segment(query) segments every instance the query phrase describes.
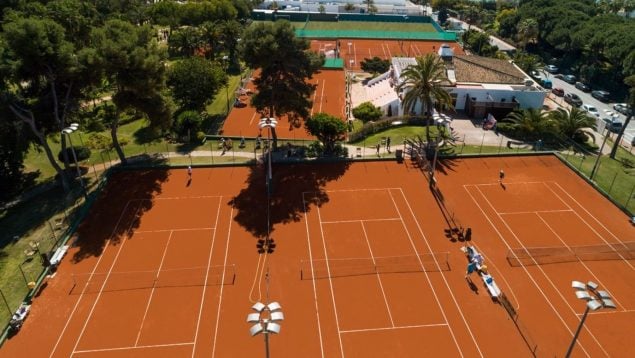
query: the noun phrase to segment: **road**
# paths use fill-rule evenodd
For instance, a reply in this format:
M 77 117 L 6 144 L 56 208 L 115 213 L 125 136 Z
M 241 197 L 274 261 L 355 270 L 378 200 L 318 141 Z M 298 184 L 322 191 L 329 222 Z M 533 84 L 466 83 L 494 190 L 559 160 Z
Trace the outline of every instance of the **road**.
M 602 102 L 592 97 L 590 91 L 589 93 L 576 89 L 573 84 L 570 84 L 562 80 L 553 77 L 553 74 L 550 74 L 545 71 L 545 76 L 553 82 L 553 88 L 562 88 L 565 93 L 575 93 L 581 98 L 584 104 L 590 104 L 596 107 L 599 111 L 602 117 L 608 117 L 607 110 L 617 115 L 620 122 L 625 123 L 627 117 L 615 111 L 612 107 L 614 103 L 613 102 L 607 103 Z M 635 135 L 635 121 L 631 120 L 628 127 L 625 131 L 623 142 L 624 144 L 631 143 Z M 560 104 L 566 107 L 569 105 L 561 97 L 556 97 L 556 103 Z
M 489 35 L 489 41 L 491 45 L 496 46 L 502 51 L 506 51 L 509 52 L 517 49 L 513 46 L 494 36 Z M 483 32 L 483 30 L 473 25 L 470 26 L 469 24 L 454 17 L 450 17 L 451 21 L 460 23 L 462 30 L 467 31 L 468 28 L 479 32 Z

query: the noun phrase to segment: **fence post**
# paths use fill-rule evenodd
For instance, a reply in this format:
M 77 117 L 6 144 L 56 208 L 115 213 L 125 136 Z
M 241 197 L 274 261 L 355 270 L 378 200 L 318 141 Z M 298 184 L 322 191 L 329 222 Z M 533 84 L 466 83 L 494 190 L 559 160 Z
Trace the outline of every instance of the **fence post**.
M 500 154 L 502 149 L 502 145 L 504 137 L 502 135 L 499 143 L 499 148 L 498 153 Z
M 210 142 L 209 140 L 210 151 L 211 159 L 211 163 L 214 164 L 213 146 L 212 141 L 211 140 Z
M 485 132 L 483 132 L 482 140 L 479 151 L 479 154 L 483 153 L 482 152 L 483 147 L 484 143 Z
M 50 221 L 51 220 L 46 220 L 48 224 L 52 234 L 55 240 L 56 241 L 57 241 L 57 237 L 55 233 L 55 231 Z
M 4 302 L 7 308 L 10 317 L 13 313 L 11 308 L 2 290 L 0 288 L 0 295 L 1 295 Z
M 628 210 L 628 203 L 629 205 L 631 198 L 632 200 L 633 195 L 635 192 L 635 186 L 634 184 L 631 190 L 630 195 L 629 194 L 628 199 L 626 203 L 625 202 L 625 206 Z
M 170 154 L 169 144 L 170 143 L 166 142 L 166 155 L 168 159 L 168 163 L 169 162 L 170 156 L 169 152 Z
M 585 159 L 585 155 L 583 153 L 581 157 L 580 164 L 578 166 L 578 171 L 581 171 L 581 167 Z
M 618 172 L 616 172 L 609 188 L 608 193 L 610 197 L 611 192 L 617 176 L 618 174 Z

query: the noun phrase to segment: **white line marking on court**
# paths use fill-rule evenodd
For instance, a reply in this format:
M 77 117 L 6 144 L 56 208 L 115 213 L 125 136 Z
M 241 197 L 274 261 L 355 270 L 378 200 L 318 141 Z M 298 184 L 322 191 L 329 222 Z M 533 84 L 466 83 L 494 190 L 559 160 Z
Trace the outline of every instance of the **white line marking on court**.
M 190 231 L 202 231 L 213 230 L 216 228 L 214 227 L 206 227 L 204 228 L 190 228 L 172 229 L 168 229 L 148 230 L 135 230 L 136 235 L 137 234 L 142 233 L 151 233 L 168 232 L 173 233 L 171 232 Z
M 398 221 L 402 219 L 398 218 L 379 218 L 377 219 L 359 219 L 347 220 L 329 221 L 325 221 L 321 223 L 324 224 L 331 224 L 350 223 L 361 223 L 368 222 L 389 221 Z
M 253 125 L 253 121 L 258 113 L 259 112 L 254 112 L 251 117 L 249 123 L 250 126 Z
M 150 294 L 144 313 L 134 346 L 137 347 L 145 321 L 148 312 L 152 301 L 155 289 L 155 285 L 153 285 Z M 163 265 L 164 261 L 171 239 L 173 232 L 171 232 L 166 243 L 159 266 L 158 270 L 155 277 L 155 280 L 158 279 Z
M 564 246 L 572 252 L 571 248 L 551 226 L 539 213 L 535 213 L 543 223 Z M 584 261 L 580 260 L 578 262 L 585 268 L 587 272 L 591 275 L 595 282 L 599 283 L 600 286 L 606 289 L 607 286 L 597 277 Z M 620 306 L 622 306 L 612 293 L 611 295 L 612 300 Z
M 317 91 L 315 91 L 313 95 L 312 102 L 313 100 L 313 106 L 311 108 L 310 114 L 313 115 L 313 108 L 315 107 L 315 103 L 317 96 Z M 316 85 L 316 86 L 320 86 L 319 85 L 320 80 L 318 78 Z
M 313 258 L 310 237 L 308 222 L 307 204 L 305 200 L 305 195 L 306 194 L 302 193 L 302 198 L 304 211 L 306 232 L 308 245 L 309 259 L 312 275 L 313 279 L 312 280 L 313 291 L 315 308 L 316 312 L 317 320 L 318 331 L 320 344 L 321 356 L 324 357 L 324 351 L 322 334 L 318 304 L 317 293 L 316 281 L 314 271 Z
M 221 285 L 219 295 L 219 300 L 217 310 L 215 327 L 214 334 L 214 340 L 212 356 L 213 358 L 215 355 L 216 341 L 217 341 L 221 310 L 223 294 L 224 287 L 225 273 L 227 261 L 229 246 L 231 235 L 232 221 L 234 209 L 233 205 L 229 217 L 229 224 L 227 236 L 223 267 L 223 276 L 221 280 Z M 194 357 L 194 353 L 193 351 L 192 357 Z
M 326 80 L 323 80 L 322 83 L 321 91 L 320 106 L 320 112 L 324 112 L 323 111 L 322 109 L 325 101 L 324 100 L 324 93 L 326 85 L 325 86 Z
M 496 212 L 500 215 L 514 215 L 529 214 L 550 213 L 568 212 L 572 212 L 574 210 L 568 209 L 563 209 L 561 210 L 546 210 L 528 211 L 508 212 Z
M 444 274 L 443 273 L 437 260 L 433 254 L 433 259 L 449 292 L 460 315 L 480 356 L 483 357 L 483 354 L 464 316 L 461 308 L 460 308 Z M 448 321 L 447 316 L 439 299 L 435 289 L 429 277 L 428 273 L 424 269 L 424 274 L 426 278 L 445 321 L 448 325 L 449 330 L 453 340 L 462 358 L 464 355 L 452 328 Z M 421 227 L 413 210 L 401 188 L 399 188 L 401 195 L 409 210 L 410 214 L 416 225 L 420 234 L 430 253 L 434 252 L 433 251 Z M 402 224 L 408 236 L 411 246 L 416 254 L 422 268 L 425 266 L 422 263 L 411 235 L 405 224 L 405 222 L 402 218 Z M 403 218 L 392 194 L 389 190 L 389 194 L 398 213 Z
M 317 210 L 318 218 L 320 225 L 320 230 L 325 258 L 327 265 L 326 265 L 329 278 L 328 279 L 331 292 L 331 295 L 336 324 L 341 355 L 343 358 L 344 356 L 343 345 L 340 330 L 339 320 L 337 310 L 334 293 L 333 283 L 331 278 L 330 267 L 328 263 L 328 255 L 323 227 L 321 224 L 321 214 L 320 207 L 321 206 L 317 205 Z
M 630 313 L 635 312 L 635 310 L 631 309 L 626 309 L 622 310 L 602 311 L 591 312 L 587 313 L 590 315 L 594 315 L 611 314 L 626 313 Z M 583 313 L 576 313 L 577 316 L 582 316 L 585 314 Z
M 118 258 L 128 238 L 124 237 L 117 252 L 108 272 L 105 277 L 104 281 L 101 286 L 99 291 L 86 319 L 74 346 L 71 355 L 75 353 L 78 345 L 81 340 L 98 302 L 108 281 L 108 279 L 114 267 L 118 260 Z M 132 226 L 136 220 L 132 220 L 128 228 L 128 234 L 132 230 Z M 141 204 L 137 209 L 133 218 L 138 218 L 139 211 L 141 208 Z
M 90 278 L 94 274 L 101 261 L 104 256 L 106 251 L 110 245 L 114 236 L 125 213 L 131 201 L 137 201 L 135 200 L 129 200 L 125 205 L 119 217 L 107 242 L 92 271 Z M 72 310 L 51 352 L 49 357 L 52 357 L 56 350 L 63 336 L 81 301 L 83 297 L 84 293 L 88 286 L 86 286 L 81 293 Z
M 627 246 L 621 241 L 603 224 L 572 196 L 563 188 L 556 182 L 551 182 L 554 184 L 564 193 L 572 200 L 589 216 L 599 225 L 610 235 L 618 242 L 614 243 L 610 243 L 591 226 L 588 221 L 584 219 L 575 211 L 574 212 L 578 217 L 581 220 L 605 243 L 608 245 L 615 245 L 619 244 L 625 247 Z M 547 188 L 570 208 L 573 210 L 568 203 L 564 202 L 564 201 L 551 187 L 544 183 Z M 629 261 L 622 257 L 623 261 L 633 270 L 635 270 L 635 268 Z
M 409 329 L 416 328 L 420 328 L 439 327 L 448 326 L 448 324 L 446 323 L 441 323 L 437 324 L 430 324 L 418 325 L 398 326 L 388 327 L 374 328 L 364 329 L 346 330 L 340 332 L 342 333 L 349 333 L 368 332 L 386 330 Z
M 473 201 L 494 230 L 507 248 L 513 253 L 512 248 L 511 247 L 497 227 L 483 209 L 472 194 L 467 188 L 469 186 L 473 186 L 485 200 L 495 213 L 497 213 L 495 209 L 480 189 L 478 185 L 464 185 L 464 188 Z M 551 308 L 568 332 L 573 336 L 573 333 L 567 325 L 565 321 L 541 287 L 536 281 L 535 279 L 528 270 L 526 266 L 522 266 L 522 268 L 532 282 L 543 297 L 545 301 Z M 510 232 L 512 236 L 514 236 L 521 246 L 526 249 L 515 234 L 509 227 L 500 215 L 497 215 Z M 581 343 L 579 342 L 581 348 L 588 357 L 589 354 Z
M 195 342 L 185 342 L 187 343 L 182 343 L 160 344 L 154 345 L 134 346 L 126 347 L 106 348 L 100 349 L 84 350 L 76 351 L 75 354 L 86 353 L 90 353 L 107 352 L 111 351 L 130 350 L 138 349 L 153 348 L 180 346 L 193 345 Z
M 376 275 L 382 294 L 391 323 L 392 328 L 393 327 L 395 326 L 388 301 L 385 292 L 384 288 L 382 283 L 380 274 L 378 272 L 374 275 Z M 375 259 L 368 237 L 364 224 L 361 221 L 361 225 L 365 240 L 367 244 L 371 257 L 374 266 L 376 266 L 376 262 Z
M 199 331 L 203 308 L 205 300 L 205 295 L 207 287 L 207 283 L 209 274 L 209 270 L 211 263 L 212 256 L 216 238 L 217 230 L 214 230 L 212 237 L 212 243 L 211 243 L 208 255 L 207 269 L 205 279 L 205 283 L 201 297 L 201 303 L 199 309 L 194 340 L 194 345 L 192 351 L 192 357 L 195 355 L 197 338 L 198 338 L 198 331 Z M 221 205 L 222 196 L 219 196 L 216 219 L 215 222 L 215 227 L 218 227 L 219 217 L 220 217 Z M 214 356 L 215 344 L 215 339 L 213 345 L 213 350 L 212 357 Z M 225 268 L 222 269 L 225 270 Z

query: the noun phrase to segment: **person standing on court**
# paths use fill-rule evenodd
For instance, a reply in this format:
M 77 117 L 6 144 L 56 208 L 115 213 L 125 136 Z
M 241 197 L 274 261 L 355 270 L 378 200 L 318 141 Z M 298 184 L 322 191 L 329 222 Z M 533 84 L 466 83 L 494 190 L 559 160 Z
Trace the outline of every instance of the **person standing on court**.
M 392 138 L 388 137 L 386 139 L 386 148 L 387 152 L 389 152 L 390 154 L 391 146 L 391 139 Z
M 192 167 L 190 166 L 188 166 L 187 171 L 188 177 L 191 181 L 192 177 Z
M 381 146 L 379 142 L 376 146 L 376 153 L 379 157 L 380 153 L 380 150 Z
M 504 170 L 502 169 L 500 169 L 499 176 L 499 183 L 502 183 L 505 176 Z

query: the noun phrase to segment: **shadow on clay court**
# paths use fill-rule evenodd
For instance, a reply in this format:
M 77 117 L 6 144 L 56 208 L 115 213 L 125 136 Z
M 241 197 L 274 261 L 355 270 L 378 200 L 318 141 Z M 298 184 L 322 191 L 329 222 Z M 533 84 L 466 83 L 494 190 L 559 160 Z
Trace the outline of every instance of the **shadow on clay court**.
M 78 262 L 86 258 L 97 256 L 101 254 L 107 241 L 112 238 L 112 244 L 117 244 L 138 226 L 140 217 L 153 206 L 152 200 L 161 190 L 162 183 L 166 181 L 170 175 L 168 169 L 153 169 L 149 170 L 119 171 L 110 176 L 109 181 L 92 207 L 88 215 L 80 225 L 77 231 L 77 235 L 80 239 L 73 243 L 80 249 L 73 255 L 73 261 Z
M 270 214 L 271 238 L 274 238 L 275 225 L 293 222 L 298 222 L 306 211 L 310 211 L 312 206 L 320 206 L 329 201 L 328 195 L 323 189 L 326 184 L 343 176 L 350 166 L 349 162 L 322 164 L 315 163 L 307 164 L 283 164 L 277 163 L 273 165 L 272 185 Z M 237 212 L 235 220 L 238 224 L 259 240 L 257 248 L 261 251 L 260 243 L 267 235 L 266 205 L 267 201 L 266 176 L 266 167 L 261 164 L 253 167 L 247 181 L 247 185 L 228 205 L 234 205 Z
M 469 276 L 467 277 L 466 278 L 466 282 L 467 282 L 470 289 L 471 290 L 476 294 L 479 294 L 479 290 L 477 285 L 473 282 Z

